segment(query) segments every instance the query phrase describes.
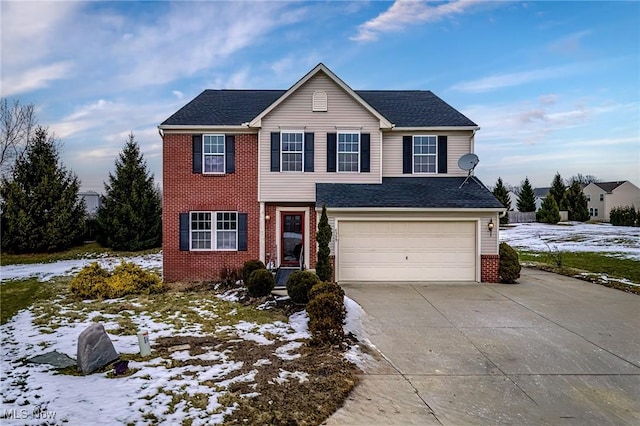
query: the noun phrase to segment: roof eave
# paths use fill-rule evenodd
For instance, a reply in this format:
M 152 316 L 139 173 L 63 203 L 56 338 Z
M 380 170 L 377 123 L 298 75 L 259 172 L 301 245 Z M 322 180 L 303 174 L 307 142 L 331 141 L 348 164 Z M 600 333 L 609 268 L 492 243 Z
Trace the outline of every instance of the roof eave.
M 444 207 L 438 208 L 418 208 L 414 207 L 410 208 L 406 207 L 336 207 L 326 206 L 327 210 L 343 212 L 461 212 L 459 213 L 468 212 L 482 212 L 499 213 L 506 210 L 503 208 L 492 208 L 488 207 L 476 208 L 448 208 Z M 322 211 L 322 206 L 318 207 L 320 203 L 316 203 L 316 211 Z
M 255 132 L 258 129 L 253 129 L 246 125 L 159 125 L 158 129 L 165 131 L 183 131 L 218 131 L 251 131 Z
M 389 130 L 396 132 L 417 131 L 476 131 L 480 130 L 480 126 L 474 126 L 418 126 L 404 127 L 396 126 Z
M 393 127 L 393 124 L 370 105 L 366 102 L 345 83 L 331 71 L 322 63 L 320 63 L 310 71 L 297 82 L 280 97 L 257 116 L 249 123 L 249 127 L 261 127 L 261 120 L 268 114 L 285 100 L 293 93 L 319 72 L 323 72 L 354 99 L 358 102 L 373 115 L 380 120 L 380 128 L 385 129 L 389 129 Z

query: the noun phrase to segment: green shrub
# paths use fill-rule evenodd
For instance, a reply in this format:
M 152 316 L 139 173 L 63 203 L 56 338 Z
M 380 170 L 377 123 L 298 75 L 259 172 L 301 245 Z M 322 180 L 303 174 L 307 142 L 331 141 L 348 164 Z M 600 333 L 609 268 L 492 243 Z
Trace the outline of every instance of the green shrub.
M 555 199 L 551 193 L 549 193 L 542 202 L 540 210 L 536 214 L 536 221 L 543 223 L 556 224 L 560 221 L 560 217 L 559 208 L 557 203 Z
M 116 267 L 111 274 L 105 270 L 97 263 L 93 263 L 85 267 L 71 280 L 70 287 L 71 292 L 76 296 L 84 299 L 105 298 L 116 298 L 131 294 L 143 294 L 158 293 L 164 291 L 164 286 L 160 278 L 157 274 L 146 271 L 132 263 L 124 262 Z
M 258 269 L 253 271 L 250 275 L 246 284 L 247 289 L 248 293 L 251 297 L 263 297 L 269 295 L 275 286 L 275 281 L 274 277 L 272 273 L 266 269 Z
M 501 282 L 506 283 L 515 283 L 520 276 L 521 267 L 519 263 L 518 254 L 513 248 L 504 242 L 499 244 L 499 274 Z
M 70 280 L 70 291 L 76 296 L 84 299 L 95 298 L 104 298 L 109 291 L 107 281 L 110 275 L 107 271 L 100 266 L 97 262 L 94 262 L 89 265 L 84 267 L 79 273 Z
M 632 205 L 630 206 L 628 205 L 623 207 L 624 206 L 613 207 L 610 212 L 610 223 L 615 226 L 640 226 L 640 211 L 636 211 L 635 207 Z
M 318 244 L 316 272 L 322 281 L 328 281 L 332 279 L 333 273 L 333 269 L 330 260 L 330 250 L 329 246 L 332 236 L 332 230 L 328 220 L 326 206 L 323 205 L 321 217 L 318 226 L 318 230 L 316 234 L 316 240 Z
M 248 283 L 250 275 L 255 271 L 261 269 L 266 269 L 265 265 L 262 261 L 258 260 L 249 260 L 244 263 L 242 271 L 242 275 L 243 281 L 245 285 Z
M 309 301 L 306 308 L 309 318 L 309 329 L 312 335 L 311 344 L 316 345 L 341 345 L 344 339 L 344 332 L 343 327 L 346 316 L 346 310 L 344 304 L 344 292 L 340 286 L 334 283 L 324 282 L 315 285 L 309 293 Z
M 320 283 L 320 280 L 316 274 L 310 271 L 294 271 L 289 277 L 286 284 L 287 292 L 292 301 L 299 304 L 306 304 L 309 300 L 309 292 L 315 284 Z

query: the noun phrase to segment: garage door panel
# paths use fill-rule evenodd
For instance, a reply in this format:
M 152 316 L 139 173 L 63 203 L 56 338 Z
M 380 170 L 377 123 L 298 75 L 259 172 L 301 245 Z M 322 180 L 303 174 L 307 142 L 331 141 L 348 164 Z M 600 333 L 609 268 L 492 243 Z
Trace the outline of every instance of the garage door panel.
M 344 281 L 475 281 L 476 259 L 476 222 L 421 222 L 399 221 L 339 222 L 339 250 L 338 257 L 339 279 Z

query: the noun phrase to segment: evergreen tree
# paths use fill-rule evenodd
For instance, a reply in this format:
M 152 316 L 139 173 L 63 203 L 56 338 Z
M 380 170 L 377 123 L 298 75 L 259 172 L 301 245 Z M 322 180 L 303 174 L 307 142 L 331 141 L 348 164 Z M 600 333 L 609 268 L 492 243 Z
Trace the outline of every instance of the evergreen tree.
M 552 182 L 549 192 L 553 197 L 559 209 L 562 208 L 566 208 L 564 200 L 566 189 L 566 187 L 562 179 L 560 174 L 557 172 Z
M 537 221 L 542 223 L 557 224 L 560 220 L 559 208 L 557 204 L 553 195 L 550 192 L 545 198 L 542 203 L 540 210 L 536 214 Z
M 101 245 L 118 250 L 129 250 L 134 251 L 161 246 L 161 203 L 159 194 L 154 185 L 154 177 L 147 171 L 147 167 L 134 136 L 130 134 L 127 142 L 115 163 L 116 168 L 115 175 L 109 174 L 109 184 L 105 183 L 105 196 L 101 197 L 102 204 L 97 215 L 98 234 L 97 239 Z
M 526 177 L 523 183 L 518 197 L 517 204 L 518 210 L 521 212 L 533 212 L 536 210 L 535 201 L 535 194 L 533 189 L 527 177 Z
M 332 235 L 331 225 L 330 227 L 325 204 L 323 206 L 321 217 L 318 225 L 318 229 L 316 237 L 316 241 L 318 242 L 318 248 L 316 269 L 316 273 L 321 281 L 331 281 L 332 277 L 332 266 L 330 262 L 330 250 L 329 245 Z
M 10 175 L 1 179 L 0 191 L 2 218 L 2 250 L 19 253 L 56 251 L 66 249 L 80 242 L 84 232 L 85 203 L 78 198 L 79 180 L 71 171 L 67 171 L 60 162 L 56 140 L 47 134 L 47 129 L 38 126 L 22 157 L 17 158 Z
M 493 190 L 493 194 L 507 210 L 510 210 L 510 201 L 507 189 L 504 185 L 502 180 L 499 176 L 496 185 Z M 508 212 L 505 216 L 500 218 L 500 223 L 504 224 L 508 223 Z
M 565 202 L 568 212 L 568 219 L 571 221 L 578 221 L 583 222 L 589 220 L 589 215 L 587 205 L 587 200 L 578 181 L 574 181 L 569 187 L 566 193 Z

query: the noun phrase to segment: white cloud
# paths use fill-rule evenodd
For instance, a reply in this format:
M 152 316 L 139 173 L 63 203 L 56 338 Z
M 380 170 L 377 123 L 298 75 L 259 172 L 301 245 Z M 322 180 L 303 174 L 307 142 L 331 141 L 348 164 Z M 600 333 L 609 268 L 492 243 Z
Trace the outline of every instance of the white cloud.
M 549 50 L 555 52 L 563 54 L 573 53 L 579 50 L 581 46 L 580 44 L 582 39 L 591 33 L 590 29 L 582 31 L 576 32 L 557 40 L 549 45 Z
M 406 27 L 406 25 L 413 25 L 428 22 L 434 22 L 465 13 L 470 9 L 477 6 L 483 2 L 478 1 L 462 0 L 455 0 L 445 3 L 440 3 L 436 5 L 432 3 L 409 0 L 396 0 L 390 8 L 376 17 L 359 26 L 357 35 L 351 37 L 352 40 L 366 42 L 377 40 L 380 33 L 398 31 Z
M 172 93 L 177 99 L 183 99 L 184 97 L 184 93 L 178 90 L 173 90 Z
M 29 92 L 33 90 L 43 88 L 48 86 L 51 81 L 67 78 L 73 67 L 71 62 L 59 62 L 48 65 L 41 66 L 23 71 L 22 73 L 9 74 L 9 76 L 3 76 L 1 83 L 0 82 L 2 96 L 12 96 L 23 93 Z

